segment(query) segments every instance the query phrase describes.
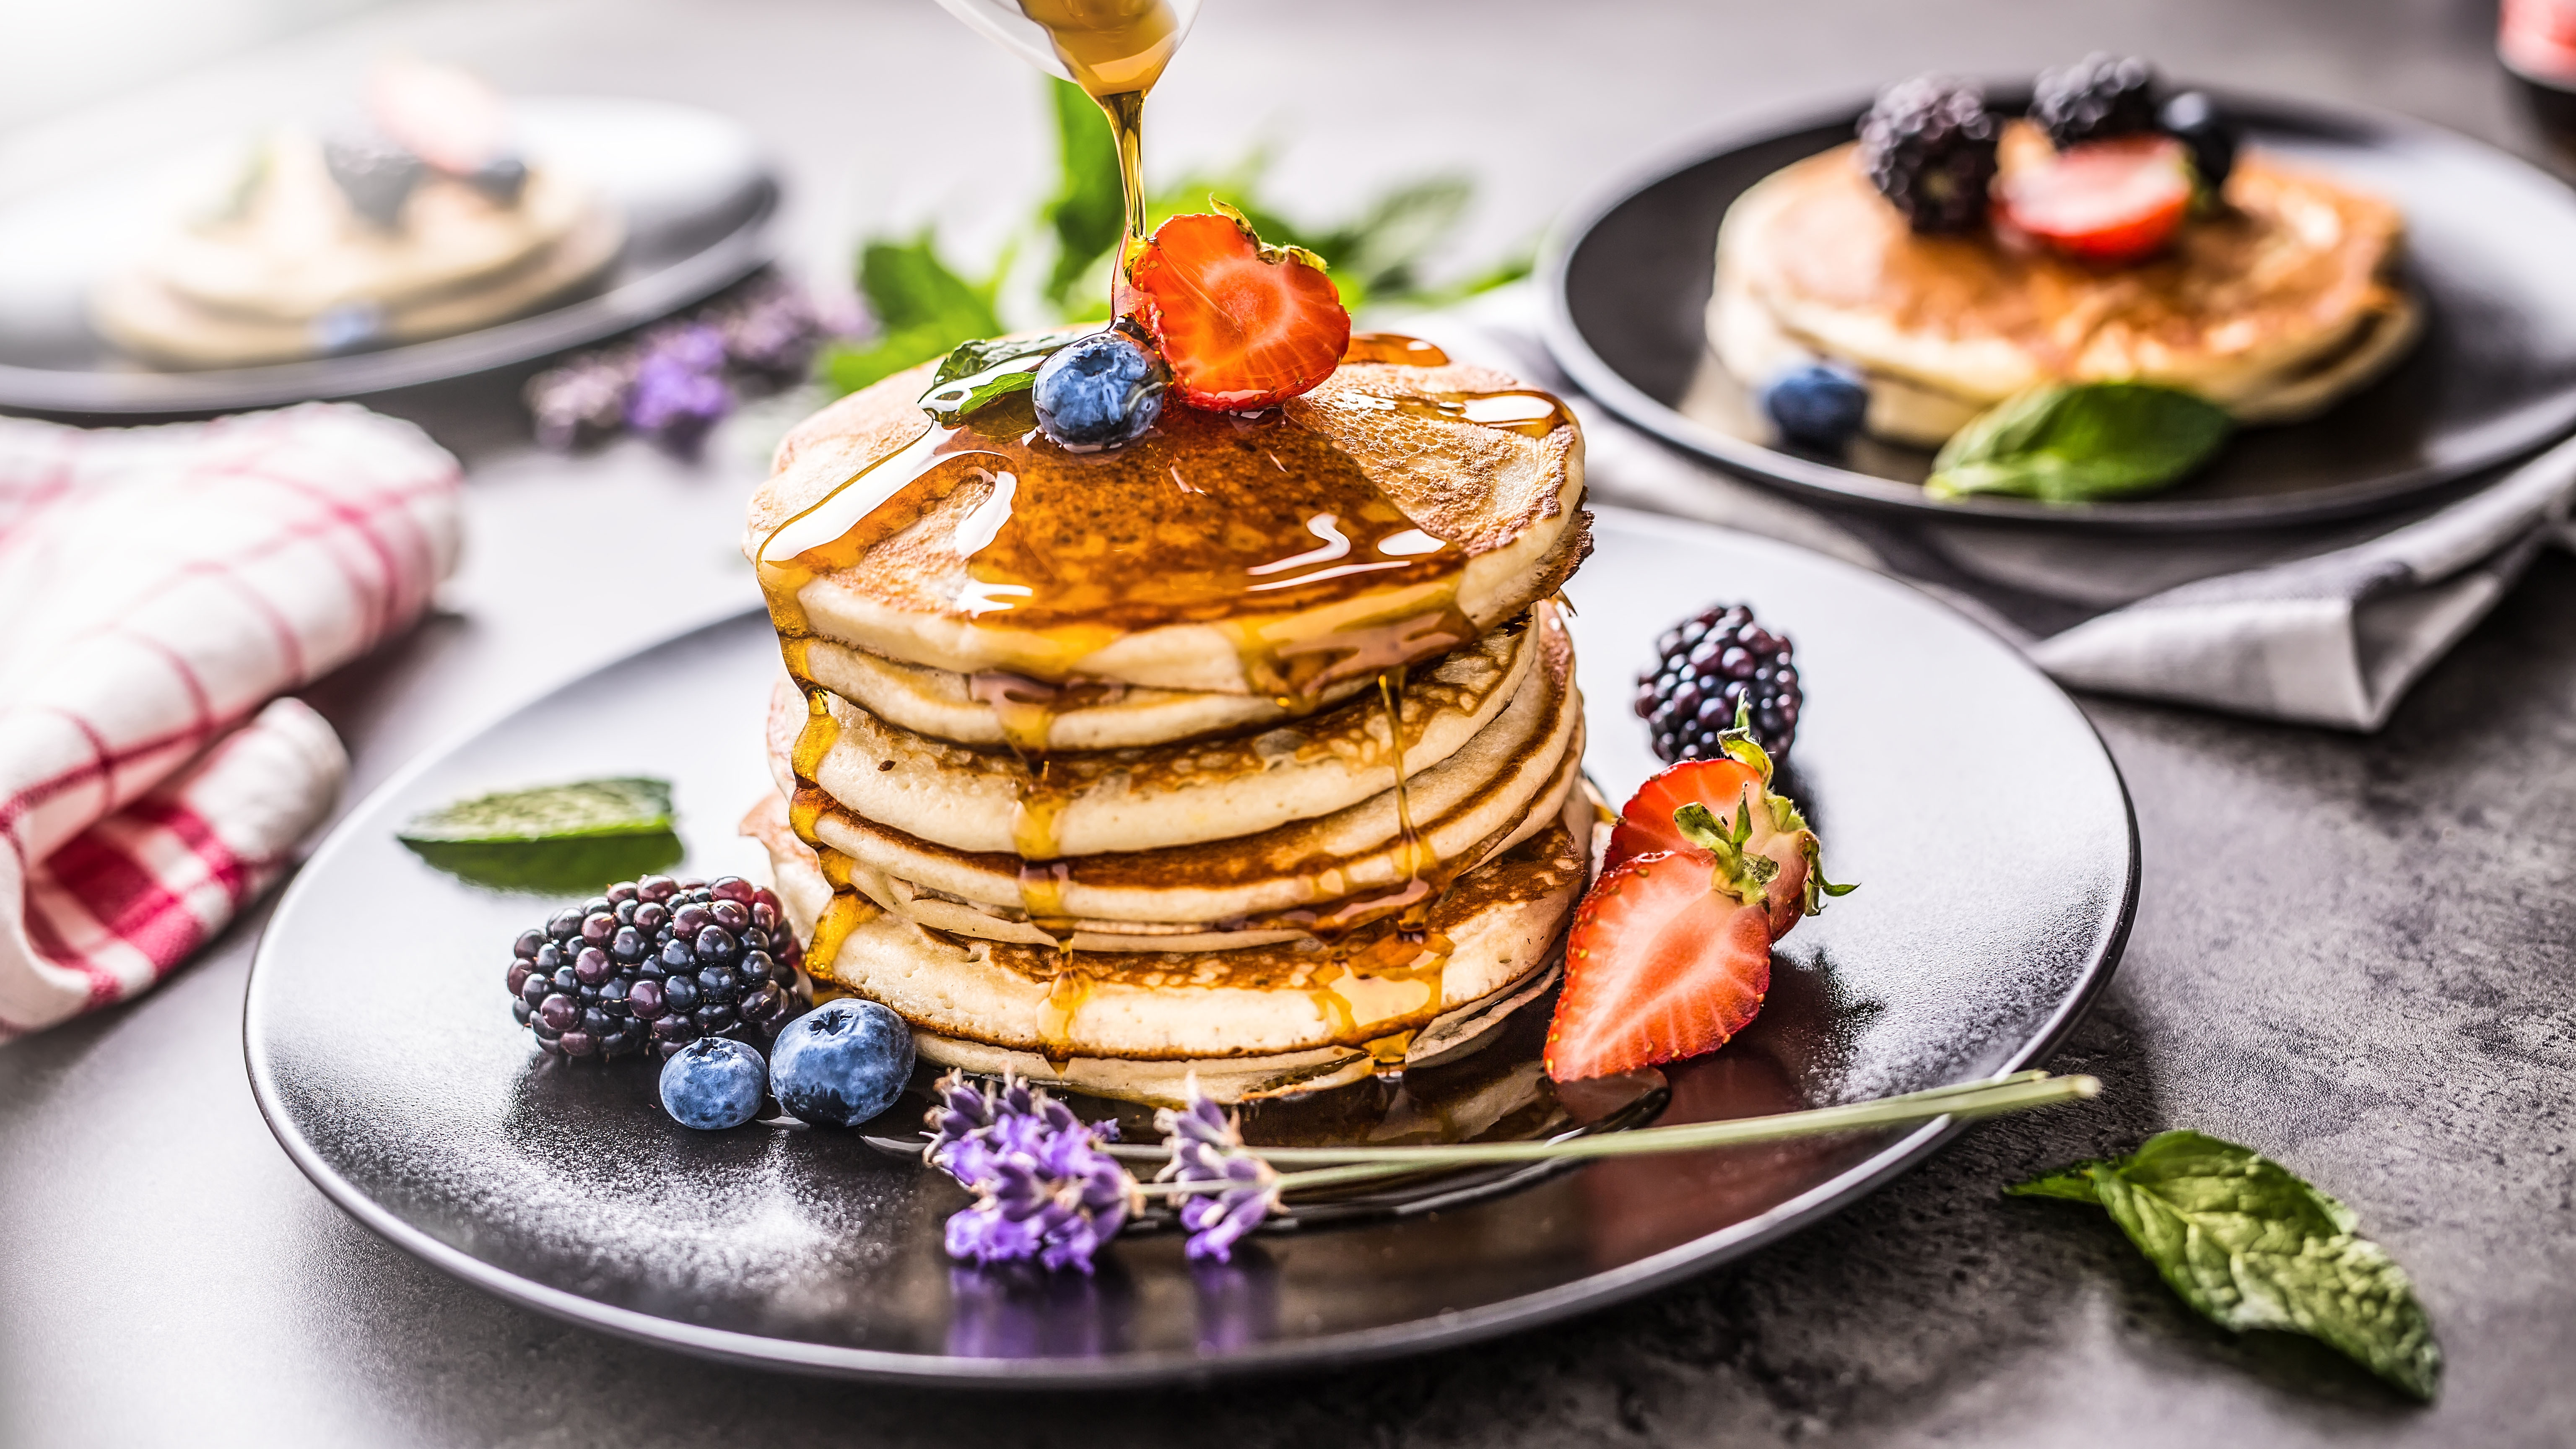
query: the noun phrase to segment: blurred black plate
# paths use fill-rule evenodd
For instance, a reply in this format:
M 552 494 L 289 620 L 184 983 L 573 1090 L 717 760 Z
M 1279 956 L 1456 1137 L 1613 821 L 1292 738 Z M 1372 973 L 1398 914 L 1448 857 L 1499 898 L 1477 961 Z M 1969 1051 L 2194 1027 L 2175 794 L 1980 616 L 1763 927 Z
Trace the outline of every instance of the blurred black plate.
M 1581 387 L 1627 421 L 1739 472 L 1832 502 L 2104 528 L 2211 529 L 2354 516 L 2387 507 L 2538 447 L 2576 424 L 2576 291 L 2565 284 L 2568 257 L 2576 257 L 2576 197 L 2548 174 L 2492 148 L 2411 120 L 2231 95 L 2222 99 L 2248 126 L 2252 144 L 2388 197 L 2404 208 L 2408 229 L 2407 279 L 2426 309 L 2426 334 L 2388 375 L 2315 420 L 2246 430 L 2203 473 L 2153 497 L 2066 507 L 2005 498 L 1933 503 L 1916 486 L 1929 470 L 1929 452 L 1865 441 L 1845 463 L 1768 447 L 1756 428 L 1727 420 L 1742 389 L 1707 357 L 1703 322 L 1719 222 L 1737 195 L 1781 167 L 1850 139 L 1863 102 L 1787 125 L 1698 145 L 1606 192 L 1606 199 L 1576 213 L 1550 247 L 1548 341 L 1559 362 Z
M 258 1102 L 288 1154 L 339 1205 L 398 1245 L 490 1292 L 604 1330 L 711 1356 L 841 1374 L 1013 1385 L 1132 1382 L 1381 1357 L 1544 1323 L 1697 1272 L 1838 1209 L 1932 1151 L 1943 1128 L 1589 1165 L 1503 1197 L 1432 1213 L 1262 1238 L 1230 1268 L 1189 1268 L 1170 1234 L 1120 1243 L 1094 1277 L 1035 1278 L 954 1267 L 941 1253 L 940 1223 L 965 1197 L 922 1167 L 871 1151 L 857 1135 L 766 1127 L 693 1134 L 661 1115 L 643 1062 L 572 1070 L 539 1054 L 505 1009 L 506 944 L 555 905 L 481 891 L 440 875 L 399 846 L 392 831 L 416 810 L 495 789 L 615 773 L 672 778 L 692 870 L 722 871 L 757 855 L 732 824 L 769 785 L 760 758 L 761 718 L 778 657 L 769 621 L 755 614 L 681 637 L 556 693 L 388 784 L 333 833 L 293 883 L 258 949 L 246 1006 L 247 1061 Z M 2112 970 L 2134 905 L 2138 861 L 2128 800 L 2113 765 L 2075 705 L 2004 644 L 1923 595 L 1873 574 L 1768 541 L 1613 510 L 1600 517 L 1598 554 L 1573 585 L 1595 776 L 1622 799 L 1653 767 L 1625 701 L 1658 632 L 1713 593 L 1751 600 L 1795 640 L 1810 694 L 1790 777 L 1822 830 L 1828 867 L 1862 888 L 1784 940 L 1763 1015 L 1723 1051 L 1670 1069 L 1670 1122 L 1731 1117 L 1880 1095 L 2001 1073 L 2044 1059 Z M 1928 727 L 1926 711 L 1973 699 L 1973 722 Z
M 660 102 L 601 98 L 524 98 L 511 101 L 513 132 L 526 153 L 588 179 L 624 215 L 628 234 L 622 255 L 602 281 L 537 313 L 452 337 L 292 363 L 231 369 L 159 370 L 125 356 L 93 332 L 86 315 L 92 284 L 128 263 L 170 225 L 198 179 L 236 158 L 246 141 L 233 139 L 121 168 L 0 207 L 0 408 L 63 415 L 182 415 L 374 394 L 508 366 L 609 337 L 709 296 L 752 271 L 767 258 L 761 230 L 779 201 L 779 186 L 747 128 L 709 112 Z

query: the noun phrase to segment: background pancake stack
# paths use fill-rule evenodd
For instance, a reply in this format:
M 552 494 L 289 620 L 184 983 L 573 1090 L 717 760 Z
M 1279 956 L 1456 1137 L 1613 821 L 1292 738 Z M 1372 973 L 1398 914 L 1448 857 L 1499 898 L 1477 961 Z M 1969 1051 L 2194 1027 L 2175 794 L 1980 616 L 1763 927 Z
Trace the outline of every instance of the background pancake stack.
M 770 747 L 780 790 L 745 822 L 767 848 L 815 974 L 901 1012 L 930 1059 L 1147 1101 L 1177 1100 L 1189 1073 L 1214 1097 L 1326 1085 L 1457 1054 L 1549 983 L 1560 930 L 1589 879 L 1595 808 L 1581 782 L 1582 715 L 1556 592 L 1586 552 L 1579 430 L 1556 400 L 1415 346 L 1387 352 L 1434 366 L 1364 361 L 1384 346 L 1365 340 L 1322 387 L 1256 416 L 1167 408 L 1153 433 L 1120 449 L 1077 456 L 1034 432 L 1025 397 L 991 404 L 954 426 L 933 425 L 918 405 L 929 369 L 890 379 L 808 420 L 781 447 L 776 474 L 754 502 L 746 549 L 759 565 L 788 668 L 773 704 Z

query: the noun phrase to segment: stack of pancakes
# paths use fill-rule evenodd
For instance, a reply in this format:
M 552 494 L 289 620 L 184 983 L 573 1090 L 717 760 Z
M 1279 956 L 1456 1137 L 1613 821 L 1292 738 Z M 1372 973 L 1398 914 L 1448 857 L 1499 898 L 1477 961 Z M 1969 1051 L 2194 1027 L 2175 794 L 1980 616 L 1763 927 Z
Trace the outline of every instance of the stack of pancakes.
M 1075 456 L 1037 434 L 1024 396 L 939 427 L 918 407 L 928 368 L 886 380 L 801 424 L 754 503 L 745 548 L 759 566 L 788 667 L 773 704 L 770 752 L 780 792 L 750 815 L 817 977 L 896 1009 L 929 1059 L 1146 1101 L 1177 1100 L 1190 1074 L 1215 1098 L 1321 1086 L 1453 1055 L 1548 983 L 1558 934 L 1589 878 L 1594 807 L 1581 783 L 1582 723 L 1569 643 L 1554 595 L 1587 551 L 1579 430 L 1556 400 L 1415 347 L 1441 366 L 1349 361 L 1316 390 L 1253 417 L 1168 406 L 1154 431 L 1126 448 Z
M 2251 151 L 2225 181 L 2225 208 L 2187 223 L 2167 254 L 2140 265 L 2103 269 L 1984 232 L 1919 236 L 1873 186 L 1848 144 L 1791 165 L 1751 187 L 1731 205 L 1720 231 L 1707 337 L 1724 369 L 1750 388 L 1814 356 L 1848 364 L 1862 374 L 1870 394 L 1868 431 L 1897 441 L 1935 447 L 1984 410 L 2036 383 L 2141 380 L 2194 391 L 2249 424 L 2309 417 L 2379 376 L 2410 348 L 2420 328 L 2418 311 L 2397 279 L 2404 218 L 2386 201 Z M 2016 120 L 2005 133 L 2001 159 L 2007 173 L 2050 150 L 2037 128 Z

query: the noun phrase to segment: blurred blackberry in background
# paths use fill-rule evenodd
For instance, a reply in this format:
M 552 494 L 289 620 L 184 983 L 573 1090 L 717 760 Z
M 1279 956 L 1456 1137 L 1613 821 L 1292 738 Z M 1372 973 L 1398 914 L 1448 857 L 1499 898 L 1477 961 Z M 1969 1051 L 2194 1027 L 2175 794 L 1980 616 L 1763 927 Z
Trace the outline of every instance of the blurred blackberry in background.
M 389 231 L 398 227 L 402 208 L 428 170 L 418 157 L 382 137 L 370 133 L 332 135 L 323 146 L 326 169 L 352 209 L 374 225 Z
M 1971 83 L 1938 76 L 1920 76 L 1885 90 L 1859 124 L 1861 165 L 1879 191 L 1906 214 L 1913 231 L 1924 233 L 1961 232 L 1975 228 L 1986 218 L 1989 186 L 1995 174 L 1999 123 L 1986 109 L 1981 89 Z
M 2155 72 L 2143 59 L 2094 53 L 2074 65 L 2042 71 L 2036 83 L 2029 116 L 2060 150 L 2083 142 L 2151 132 L 2158 128 Z
M 1785 761 L 1794 740 L 1803 700 L 1791 642 L 1762 628 L 1747 605 L 1714 605 L 1662 635 L 1657 644 L 1658 662 L 1638 678 L 1633 710 L 1649 724 L 1651 748 L 1665 763 L 1720 757 L 1719 736 L 1734 725 L 1739 703 L 1748 703 L 1753 736 L 1776 761 Z
M 546 1051 L 570 1057 L 616 1058 L 654 1047 L 664 1059 L 703 1036 L 745 1037 L 747 1027 L 769 1035 L 812 1004 L 811 986 L 801 972 L 803 953 L 773 893 L 734 876 L 708 882 L 647 875 L 562 912 L 517 939 L 507 977 L 514 1018 L 530 1028 Z

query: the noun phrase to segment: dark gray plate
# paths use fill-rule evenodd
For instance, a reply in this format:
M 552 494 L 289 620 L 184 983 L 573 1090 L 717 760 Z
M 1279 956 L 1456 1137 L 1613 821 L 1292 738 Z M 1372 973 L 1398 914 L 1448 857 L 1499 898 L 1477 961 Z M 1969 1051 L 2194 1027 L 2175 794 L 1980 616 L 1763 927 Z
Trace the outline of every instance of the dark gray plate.
M 1559 362 L 1582 388 L 1629 422 L 1741 473 L 1832 502 L 2104 528 L 2214 529 L 2353 516 L 2393 505 L 2540 446 L 2576 424 L 2576 290 L 2565 286 L 2566 258 L 2576 255 L 2576 199 L 2562 183 L 2520 160 L 2448 132 L 2381 114 L 2228 96 L 2256 145 L 2392 198 L 2408 217 L 2408 281 L 2426 307 L 2426 335 L 2389 375 L 2310 422 L 2243 431 L 2204 472 L 2154 497 L 2069 507 L 1993 497 L 1943 505 L 1921 494 L 1929 452 L 1865 443 L 1841 461 L 1769 447 L 1735 383 L 1706 359 L 1703 322 L 1719 222 L 1737 195 L 1778 168 L 1848 140 L 1865 102 L 1694 147 L 1623 182 L 1571 217 L 1550 248 L 1548 341 Z
M 339 1205 L 400 1246 L 490 1292 L 596 1328 L 707 1355 L 841 1374 L 1015 1385 L 1133 1382 L 1384 1356 L 1539 1325 L 1709 1267 L 1835 1210 L 1920 1159 L 1946 1136 L 1943 1127 L 1591 1166 L 1490 1201 L 1424 1215 L 1263 1238 L 1230 1269 L 1189 1268 L 1169 1235 L 1122 1243 L 1095 1278 L 1028 1279 L 952 1267 L 938 1229 L 964 1195 L 923 1168 L 872 1152 L 854 1135 L 763 1127 L 696 1135 L 663 1117 L 643 1063 L 571 1070 L 538 1054 L 505 1009 L 507 942 L 556 907 L 459 885 L 406 854 L 391 831 L 416 810 L 491 789 L 609 774 L 654 773 L 674 779 L 694 870 L 736 869 L 751 853 L 732 823 L 766 786 L 757 741 L 777 654 L 766 618 L 753 615 L 683 636 L 559 692 L 387 784 L 325 841 L 282 900 L 256 956 L 244 1022 L 249 1070 L 260 1105 L 288 1154 Z M 1723 1118 L 1875 1096 L 2005 1072 L 2045 1058 L 2109 974 L 2127 932 L 2138 878 L 2134 827 L 2121 781 L 2086 720 L 2063 694 L 1993 637 L 1906 586 L 1786 546 L 1664 519 L 1604 511 L 1598 552 L 1573 586 L 1595 776 L 1622 798 L 1653 766 L 1625 700 L 1657 632 L 1715 597 L 1748 599 L 1795 640 L 1810 694 L 1793 767 L 1834 875 L 1863 887 L 1784 941 L 1764 1014 L 1723 1051 L 1671 1069 L 1671 1121 Z
M 272 406 L 318 398 L 355 397 L 440 381 L 527 361 L 608 337 L 702 299 L 746 275 L 767 258 L 761 230 L 778 203 L 779 188 L 754 138 L 737 123 L 711 113 L 661 102 L 602 98 L 528 98 L 512 102 L 512 125 L 524 150 L 589 179 L 626 218 L 628 242 L 612 270 L 587 292 L 534 314 L 458 336 L 295 363 L 197 371 L 159 371 L 124 357 L 91 330 L 85 308 L 90 289 L 160 235 L 205 172 L 231 164 L 242 142 L 226 139 L 19 200 L 0 210 L 0 408 L 68 415 L 173 415 Z

